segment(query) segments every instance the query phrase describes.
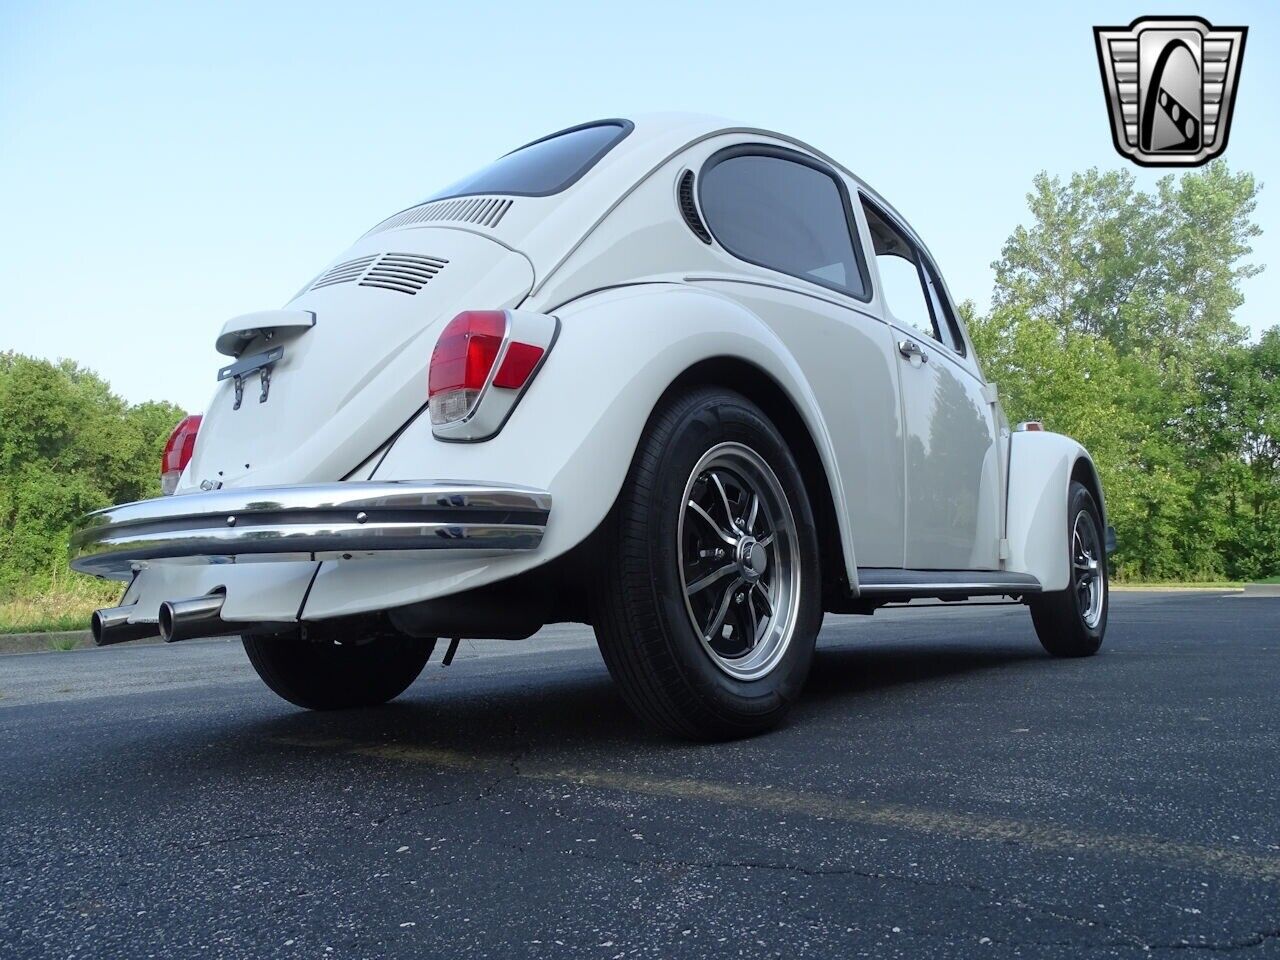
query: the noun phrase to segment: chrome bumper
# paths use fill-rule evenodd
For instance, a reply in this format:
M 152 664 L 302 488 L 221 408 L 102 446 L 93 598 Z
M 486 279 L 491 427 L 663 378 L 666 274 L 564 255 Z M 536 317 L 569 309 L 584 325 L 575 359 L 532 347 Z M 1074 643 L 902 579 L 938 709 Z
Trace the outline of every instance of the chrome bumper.
M 149 561 L 177 559 L 210 563 L 228 563 L 244 557 L 256 560 L 347 559 L 406 551 L 471 549 L 501 551 L 532 550 L 540 544 L 551 507 L 550 493 L 525 487 L 442 481 L 374 481 L 231 489 L 166 497 L 120 505 L 85 515 L 74 527 L 70 543 L 70 564 L 76 571 L 125 581 Z

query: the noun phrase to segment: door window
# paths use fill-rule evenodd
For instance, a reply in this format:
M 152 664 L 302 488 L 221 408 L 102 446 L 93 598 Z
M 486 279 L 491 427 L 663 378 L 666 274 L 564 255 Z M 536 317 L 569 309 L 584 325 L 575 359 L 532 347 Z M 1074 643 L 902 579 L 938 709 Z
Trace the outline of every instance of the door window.
M 926 290 L 916 245 L 872 206 L 863 202 L 872 240 L 881 287 L 881 295 L 889 311 L 897 321 L 938 342 L 943 342 Z
M 838 290 L 862 300 L 869 299 L 864 260 L 852 229 L 846 189 L 834 174 L 804 155 L 776 147 L 731 147 L 711 157 L 699 178 L 699 197 L 702 213 L 713 236 L 728 252 L 743 260 Z

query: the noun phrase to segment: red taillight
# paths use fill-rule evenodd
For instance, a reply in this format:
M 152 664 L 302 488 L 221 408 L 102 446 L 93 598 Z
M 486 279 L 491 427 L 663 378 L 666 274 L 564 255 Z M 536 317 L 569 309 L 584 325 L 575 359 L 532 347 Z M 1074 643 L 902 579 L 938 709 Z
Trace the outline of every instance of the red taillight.
M 521 390 L 529 380 L 545 352 L 545 346 L 512 340 L 508 314 L 504 311 L 467 311 L 457 315 L 444 329 L 432 354 L 428 380 L 428 398 L 432 425 L 450 424 L 469 416 L 493 374 L 492 386 L 504 390 Z M 496 373 L 492 370 L 501 354 L 504 358 Z
M 1042 422 L 1038 421 L 1024 421 L 1019 423 L 1015 429 L 1020 432 L 1040 432 L 1044 430 Z
M 162 456 L 161 477 L 162 492 L 167 496 L 175 492 L 181 474 L 193 457 L 198 432 L 202 421 L 202 415 L 188 415 L 182 419 L 174 429 L 166 442 Z
M 456 390 L 480 391 L 487 381 L 506 334 L 507 320 L 502 311 L 467 311 L 457 315 L 444 329 L 433 352 L 429 373 L 429 399 L 439 394 Z

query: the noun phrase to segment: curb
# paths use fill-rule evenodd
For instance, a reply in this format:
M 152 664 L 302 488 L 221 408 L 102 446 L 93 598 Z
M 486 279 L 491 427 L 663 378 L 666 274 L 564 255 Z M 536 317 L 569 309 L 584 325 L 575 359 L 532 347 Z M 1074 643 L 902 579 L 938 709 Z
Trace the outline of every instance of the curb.
M 53 652 L 58 649 L 55 643 L 67 643 L 69 650 L 96 649 L 90 631 L 79 631 L 9 634 L 0 635 L 0 655 Z M 162 642 L 158 637 L 135 641 L 130 645 L 138 645 Z
M 1260 583 L 1246 585 L 1244 589 L 1244 595 L 1251 597 L 1280 597 L 1280 583 Z
M 1113 592 L 1154 593 L 1208 593 L 1239 594 L 1246 589 L 1239 586 L 1221 586 L 1186 584 L 1129 585 L 1120 583 L 1109 583 L 1108 588 Z
M 8 634 L 0 635 L 0 654 L 39 652 L 51 651 L 55 649 L 55 643 L 75 643 L 74 649 L 93 645 L 91 634 L 88 630 L 51 632 Z

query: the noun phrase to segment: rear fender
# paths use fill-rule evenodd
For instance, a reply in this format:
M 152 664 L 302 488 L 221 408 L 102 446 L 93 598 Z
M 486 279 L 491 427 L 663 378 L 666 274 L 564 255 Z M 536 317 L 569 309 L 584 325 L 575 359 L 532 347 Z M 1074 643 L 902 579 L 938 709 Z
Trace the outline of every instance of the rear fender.
M 537 567 L 582 542 L 605 518 L 620 490 L 646 422 L 665 391 L 685 370 L 704 360 L 731 355 L 758 366 L 788 394 L 811 432 L 833 492 L 848 576 L 855 583 L 856 571 L 843 492 L 827 429 L 812 392 L 799 367 L 775 334 L 756 316 L 724 296 L 678 284 L 661 283 L 605 290 L 556 309 L 562 330 L 547 360 L 501 432 L 487 442 L 449 443 L 434 438 L 428 417 L 422 414 L 400 434 L 374 473 L 373 479 L 460 478 L 527 485 L 551 492 L 553 506 L 541 547 L 521 555 L 324 562 L 307 599 L 303 617 L 317 619 L 403 605 L 481 586 Z

